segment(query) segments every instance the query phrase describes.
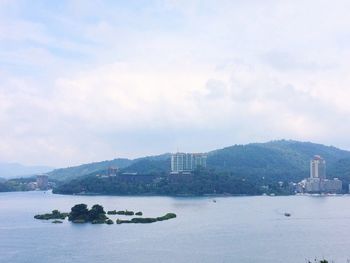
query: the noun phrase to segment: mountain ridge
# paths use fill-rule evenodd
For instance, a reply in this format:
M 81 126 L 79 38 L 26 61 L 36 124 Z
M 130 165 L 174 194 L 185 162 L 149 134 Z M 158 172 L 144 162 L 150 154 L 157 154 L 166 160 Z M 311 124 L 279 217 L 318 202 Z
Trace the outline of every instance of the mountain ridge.
M 26 177 L 31 176 L 36 174 L 45 173 L 50 171 L 54 168 L 52 167 L 36 165 L 36 166 L 25 165 L 18 163 L 12 162 L 14 163 L 6 162 L 0 162 L 0 177 L 4 178 L 5 179 L 9 179 L 19 177 Z
M 293 140 L 275 140 L 270 142 L 260 143 L 238 144 L 207 152 L 207 168 L 221 173 L 228 172 L 240 177 L 251 178 L 262 178 L 275 181 L 277 180 L 298 181 L 308 176 L 309 172 L 309 161 L 314 155 L 318 154 L 324 157 L 327 161 L 328 173 L 330 177 L 345 177 L 341 175 L 349 174 L 350 178 L 350 170 L 348 173 L 345 159 L 350 159 L 350 151 L 340 149 L 333 146 L 327 146 L 319 143 L 305 142 Z M 124 172 L 150 173 L 153 174 L 165 174 L 170 172 L 170 153 L 167 153 L 159 155 L 142 157 L 134 159 L 120 158 L 107 161 L 97 162 L 66 168 L 61 168 L 48 173 L 51 178 L 61 181 L 75 179 L 79 177 L 105 170 L 111 166 L 115 166 Z M 342 164 L 342 169 L 336 169 L 339 162 Z

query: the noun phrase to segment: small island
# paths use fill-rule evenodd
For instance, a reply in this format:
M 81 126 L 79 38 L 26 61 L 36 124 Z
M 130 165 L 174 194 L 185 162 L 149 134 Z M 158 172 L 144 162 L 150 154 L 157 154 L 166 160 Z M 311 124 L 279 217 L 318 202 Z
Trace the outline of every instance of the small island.
M 53 210 L 52 213 L 40 214 L 34 216 L 35 219 L 44 220 L 55 220 L 51 222 L 57 224 L 62 223 L 68 216 L 68 221 L 78 224 L 90 223 L 93 224 L 107 224 L 109 225 L 114 224 L 114 221 L 106 216 L 106 214 L 111 215 L 115 215 L 132 216 L 134 215 L 141 216 L 144 214 L 140 211 L 135 213 L 132 211 L 126 210 L 122 210 L 118 211 L 114 210 L 109 211 L 106 213 L 101 205 L 97 204 L 93 205 L 89 210 L 86 204 L 77 204 L 71 208 L 71 213 L 63 213 L 58 210 Z M 148 218 L 136 217 L 129 220 L 117 219 L 116 222 L 117 224 L 128 223 L 150 223 L 167 220 L 171 219 L 176 218 L 176 214 L 172 213 L 168 213 L 165 215 L 160 217 L 152 218 Z
M 34 218 L 36 219 L 47 220 L 54 219 L 58 220 L 59 219 L 63 220 L 70 215 L 68 214 L 70 213 L 61 213 L 61 212 L 57 210 L 53 210 L 52 213 L 48 213 L 39 215 L 35 215 Z
M 117 219 L 117 224 L 128 223 L 151 223 L 159 221 L 170 220 L 168 219 L 176 218 L 176 214 L 172 213 L 168 213 L 165 215 L 160 217 L 152 218 L 133 218 L 130 220 L 123 220 Z

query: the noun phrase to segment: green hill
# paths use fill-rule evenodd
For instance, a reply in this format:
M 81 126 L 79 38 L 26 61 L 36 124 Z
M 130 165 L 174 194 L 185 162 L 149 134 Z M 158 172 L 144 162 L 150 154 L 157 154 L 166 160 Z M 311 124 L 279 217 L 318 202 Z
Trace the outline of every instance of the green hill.
M 327 166 L 328 176 L 333 177 L 339 177 L 343 172 L 342 168 L 335 170 L 339 161 L 345 159 L 350 158 L 350 152 L 338 149 L 332 146 L 328 146 L 307 142 L 303 142 L 288 140 L 282 140 L 278 141 L 273 141 L 265 143 L 255 143 L 244 145 L 237 145 L 210 152 L 208 154 L 207 165 L 209 169 L 214 169 L 218 171 L 228 171 L 240 176 L 249 177 L 259 177 L 274 181 L 278 180 L 297 181 L 309 176 L 309 163 L 311 158 L 315 155 L 320 155 L 327 161 Z
M 208 152 L 207 165 L 208 170 L 214 171 L 216 173 L 229 173 L 236 177 L 249 179 L 253 181 L 261 180 L 270 181 L 298 181 L 309 176 L 309 161 L 315 155 L 320 155 L 327 161 L 327 177 L 337 177 L 350 180 L 350 152 L 342 150 L 332 146 L 328 146 L 307 142 L 302 142 L 290 140 L 280 140 L 263 143 L 253 143 L 245 145 L 236 145 Z M 56 169 L 49 174 L 51 178 L 61 181 L 68 181 L 89 174 L 103 171 L 112 166 L 120 168 L 122 172 L 136 172 L 140 174 L 154 174 L 158 175 L 170 173 L 170 154 L 164 154 L 162 155 L 145 157 L 132 160 L 126 159 L 117 159 L 109 161 L 98 162 L 79 166 L 60 169 Z
M 54 170 L 48 173 L 50 179 L 61 181 L 66 181 L 70 180 L 86 175 L 103 170 L 104 170 L 110 167 L 124 168 L 132 164 L 132 160 L 122 158 L 118 158 L 118 159 L 111 160 L 91 163 L 72 167 L 57 169 Z
M 56 169 L 48 173 L 49 177 L 54 180 L 61 181 L 67 181 L 75 179 L 86 175 L 100 173 L 105 174 L 104 170 L 106 170 L 110 167 L 117 168 L 124 172 L 151 173 L 163 173 L 169 171 L 170 167 L 170 154 L 162 154 L 162 155 L 143 157 L 132 160 L 124 158 L 120 158 L 112 160 L 97 162 L 71 167 L 66 168 Z

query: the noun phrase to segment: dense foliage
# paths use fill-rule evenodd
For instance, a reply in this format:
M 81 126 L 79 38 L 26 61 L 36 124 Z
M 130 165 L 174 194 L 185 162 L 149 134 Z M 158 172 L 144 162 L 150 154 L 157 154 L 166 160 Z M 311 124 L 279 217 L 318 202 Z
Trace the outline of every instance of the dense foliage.
M 89 210 L 86 204 L 77 204 L 72 207 L 70 213 L 63 213 L 57 210 L 53 210 L 52 213 L 40 214 L 34 216 L 35 219 L 44 220 L 53 220 L 52 223 L 63 223 L 64 218 L 68 217 L 68 220 L 74 223 L 82 223 L 103 224 L 107 224 L 109 225 L 114 224 L 114 221 L 106 216 L 106 213 L 101 205 L 96 204 Z M 172 213 L 168 213 L 165 215 L 160 217 L 152 218 L 140 218 L 142 217 L 133 218 L 130 220 L 125 220 L 117 219 L 117 224 L 128 223 L 150 223 L 167 220 L 171 219 L 176 218 L 176 214 Z M 129 210 L 121 211 L 111 210 L 113 211 L 108 211 L 108 215 L 122 215 L 126 216 L 130 215 L 134 215 L 134 212 Z M 141 216 L 143 212 L 138 212 L 135 214 Z
M 299 181 L 304 178 L 309 176 L 310 159 L 315 155 L 320 155 L 327 161 L 328 173 L 328 177 L 335 177 L 343 173 L 343 170 L 339 170 L 337 175 L 332 172 L 338 161 L 344 158 L 350 158 L 350 152 L 341 150 L 334 147 L 314 143 L 283 140 L 264 143 L 256 143 L 244 145 L 236 145 L 208 153 L 208 167 L 217 171 L 229 171 L 241 176 L 249 178 L 254 177 L 263 177 L 267 180 L 272 181 Z
M 78 204 L 71 208 L 71 211 L 69 215 L 68 220 L 73 222 L 76 223 L 83 223 L 87 222 L 96 223 L 106 223 L 107 218 L 106 213 L 101 205 L 95 204 L 90 210 L 88 209 L 86 204 Z
M 60 219 L 64 220 L 69 214 L 67 213 L 63 213 L 57 210 L 53 210 L 52 213 L 41 214 L 37 215 L 34 216 L 35 219 L 46 220 L 56 219 Z
M 172 213 L 168 213 L 165 215 L 160 217 L 152 218 L 133 218 L 130 220 L 122 220 L 118 219 L 117 222 L 117 224 L 130 223 L 153 223 L 159 221 L 169 220 L 175 218 L 176 218 L 176 214 Z
M 70 194 L 81 193 L 109 194 L 126 195 L 192 195 L 215 194 L 233 194 L 238 195 L 247 194 L 252 195 L 261 194 L 260 186 L 256 183 L 248 181 L 244 179 L 236 177 L 230 174 L 217 174 L 207 171 L 198 171 L 192 175 L 156 177 L 148 175 L 155 179 L 150 183 L 139 180 L 125 181 L 117 176 L 104 178 L 93 176 L 86 177 L 74 180 L 68 183 L 61 185 L 54 189 L 54 193 Z
M 28 184 L 36 181 L 35 177 L 26 177 L 28 178 L 23 178 L 11 179 L 4 181 L 0 182 L 0 192 L 20 191 L 27 191 L 32 189 L 27 186 L 29 186 Z

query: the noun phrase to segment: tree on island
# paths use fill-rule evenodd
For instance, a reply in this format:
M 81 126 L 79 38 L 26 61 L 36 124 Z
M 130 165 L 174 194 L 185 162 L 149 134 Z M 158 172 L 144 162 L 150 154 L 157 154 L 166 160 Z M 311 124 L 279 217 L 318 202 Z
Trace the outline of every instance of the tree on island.
M 104 210 L 103 206 L 96 204 L 89 210 L 89 221 L 90 221 L 94 223 L 104 223 L 107 218 L 106 213 Z
M 73 222 L 78 220 L 83 221 L 88 221 L 89 215 L 89 211 L 86 204 L 77 204 L 71 208 L 71 211 L 68 220 Z
M 103 206 L 96 204 L 89 210 L 88 209 L 86 204 L 80 204 L 76 205 L 71 208 L 71 212 L 68 219 L 73 222 L 76 223 L 80 223 L 91 222 L 96 224 L 103 223 L 108 219 L 104 210 Z

